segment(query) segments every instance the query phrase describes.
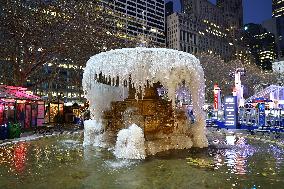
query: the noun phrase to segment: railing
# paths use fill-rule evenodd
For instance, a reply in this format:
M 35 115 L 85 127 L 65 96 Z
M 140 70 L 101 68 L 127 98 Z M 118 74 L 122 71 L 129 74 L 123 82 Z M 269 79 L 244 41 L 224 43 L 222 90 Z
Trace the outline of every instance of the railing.
M 259 120 L 259 115 L 257 110 L 252 108 L 241 108 L 239 109 L 238 120 L 238 124 L 237 128 L 243 129 L 247 129 L 251 130 L 253 129 L 264 130 L 284 132 L 284 110 L 280 109 L 276 109 L 266 110 L 265 115 L 264 121 L 264 125 L 262 126 L 258 126 L 260 125 Z M 207 126 L 225 127 L 224 126 L 224 115 L 222 111 L 217 111 L 219 112 L 207 112 L 207 116 L 206 120 Z
M 277 90 L 284 90 L 284 87 L 282 86 L 270 85 L 272 86 L 270 86 L 259 92 L 247 99 L 246 99 L 245 103 L 247 103 L 252 100 L 256 98 L 263 97 L 266 95 L 276 91 Z

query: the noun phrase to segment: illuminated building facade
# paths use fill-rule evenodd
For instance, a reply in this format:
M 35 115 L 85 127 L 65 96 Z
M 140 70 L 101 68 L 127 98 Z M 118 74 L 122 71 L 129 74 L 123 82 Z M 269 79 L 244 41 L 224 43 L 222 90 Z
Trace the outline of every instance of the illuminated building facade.
M 283 59 L 284 55 L 284 38 L 283 40 L 284 34 L 284 0 L 273 0 L 272 3 L 272 19 L 267 20 L 262 23 L 262 26 L 266 28 L 267 30 L 275 35 L 275 41 L 277 46 L 278 58 L 279 59 Z
M 236 47 L 234 46 L 236 33 L 241 27 L 243 22 L 242 9 L 242 0 L 229 0 L 223 1 L 219 0 L 216 5 L 206 0 L 181 0 L 181 5 L 182 9 L 181 13 L 175 13 L 167 17 L 167 33 L 168 47 L 196 54 L 197 53 L 205 52 L 212 53 L 219 55 L 225 60 L 233 59 L 235 56 Z
M 165 27 L 165 5 L 164 0 L 101 0 L 104 6 L 106 6 L 113 10 L 115 16 L 117 20 L 116 26 L 123 30 L 125 35 L 132 37 L 141 36 L 146 36 L 154 46 L 165 46 L 165 33 L 164 35 Z
M 273 18 L 282 17 L 284 16 L 284 0 L 272 0 L 272 16 Z
M 262 23 L 262 26 L 266 28 L 267 30 L 275 35 L 275 41 L 277 46 L 278 58 L 278 59 L 282 59 L 284 56 L 284 38 L 283 40 L 284 32 L 284 0 L 273 0 L 272 3 L 272 19 L 267 20 Z
M 284 57 L 284 37 L 283 39 L 284 33 L 284 17 L 276 17 L 278 18 L 273 18 L 263 22 L 262 25 L 264 27 L 270 32 L 274 34 L 275 36 L 275 40 L 277 47 L 278 55 L 278 59 L 280 59 Z
M 218 7 L 224 12 L 225 16 L 228 20 L 227 21 L 230 26 L 234 27 L 239 28 L 243 26 L 243 11 L 242 0 L 217 0 L 216 2 Z
M 70 59 L 58 59 L 54 62 L 51 61 L 47 63 L 37 72 L 48 77 L 54 74 L 54 79 L 45 81 L 39 86 L 32 88 L 33 92 L 38 95 L 43 97 L 45 99 L 53 100 L 57 101 L 59 94 L 61 95 L 60 100 L 67 102 L 82 102 L 84 96 L 80 80 L 81 81 L 83 77 L 83 67 L 79 66 Z M 27 81 L 27 87 L 31 87 L 29 81 Z M 32 77 L 31 80 L 35 80 Z
M 253 23 L 244 25 L 244 27 L 242 35 L 242 42 L 250 49 L 250 53 L 251 53 L 255 60 L 255 63 L 263 69 L 267 70 L 271 70 L 272 68 L 272 63 L 277 57 L 277 47 L 275 42 L 275 38 L 273 34 L 269 32 L 259 24 L 251 24 Z

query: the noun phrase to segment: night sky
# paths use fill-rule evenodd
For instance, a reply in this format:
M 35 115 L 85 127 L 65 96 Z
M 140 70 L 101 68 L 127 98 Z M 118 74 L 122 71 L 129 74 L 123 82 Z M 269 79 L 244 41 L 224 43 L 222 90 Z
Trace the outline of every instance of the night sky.
M 243 0 L 244 16 L 244 23 L 260 23 L 271 18 L 272 12 L 272 0 Z M 179 4 L 180 0 L 172 0 L 175 4 L 175 9 L 178 10 L 180 9 L 180 5 Z M 214 3 L 217 1 L 215 0 L 208 0 Z M 170 0 L 166 0 L 167 3 Z

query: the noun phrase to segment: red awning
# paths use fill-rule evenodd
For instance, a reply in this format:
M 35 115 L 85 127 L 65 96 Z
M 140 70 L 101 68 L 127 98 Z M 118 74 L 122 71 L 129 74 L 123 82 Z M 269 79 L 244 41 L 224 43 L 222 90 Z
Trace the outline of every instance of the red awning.
M 27 92 L 27 88 L 26 88 L 11 86 L 0 85 L 0 99 L 4 99 L 27 100 L 40 100 L 40 97 L 37 96 L 29 93 Z

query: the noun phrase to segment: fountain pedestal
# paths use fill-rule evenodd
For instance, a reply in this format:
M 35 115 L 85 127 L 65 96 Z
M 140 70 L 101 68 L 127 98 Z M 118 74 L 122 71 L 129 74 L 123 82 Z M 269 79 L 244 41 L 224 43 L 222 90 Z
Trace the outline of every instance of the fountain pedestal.
M 84 70 L 83 81 L 83 87 L 86 94 L 86 98 L 90 101 L 92 119 L 102 122 L 103 128 L 102 139 L 109 138 L 116 140 L 116 144 L 125 145 L 125 150 L 129 151 L 128 147 L 133 146 L 137 147 L 136 142 L 131 139 L 142 137 L 145 141 L 144 145 L 147 155 L 171 149 L 187 149 L 193 146 L 202 148 L 208 146 L 208 144 L 205 134 L 205 117 L 202 107 L 204 103 L 205 86 L 204 73 L 201 65 L 198 59 L 192 55 L 184 52 L 169 49 L 155 48 L 126 48 L 104 52 L 90 58 Z M 156 90 L 158 86 L 157 82 L 160 82 L 167 90 L 167 96 L 173 103 L 176 99 L 176 92 L 177 88 L 182 81 L 191 92 L 191 96 L 194 112 L 196 116 L 195 123 L 190 126 L 184 112 L 175 109 L 170 102 L 159 98 Z M 127 145 L 130 140 L 136 145 Z M 125 94 L 126 88 L 130 89 L 129 93 Z M 138 129 L 131 130 L 130 125 Z M 100 75 L 104 78 L 100 81 Z M 128 99 L 124 99 L 125 95 L 127 95 Z M 120 145 L 119 149 L 123 149 Z M 147 86 L 148 84 L 154 87 Z M 117 79 L 111 79 L 117 77 Z
M 135 89 L 130 88 L 129 93 L 129 97 L 123 101 L 111 102 L 111 110 L 104 112 L 104 117 L 107 127 L 106 129 L 118 132 L 120 130 L 127 127 L 132 124 L 136 124 L 143 129 L 146 140 L 153 140 L 157 133 L 169 134 L 173 132 L 174 128 L 174 116 L 171 102 L 161 99 L 158 94 L 157 89 L 160 85 L 155 83 L 153 87 L 147 87 L 143 99 L 141 98 L 141 94 L 138 94 L 138 100 L 135 99 Z

